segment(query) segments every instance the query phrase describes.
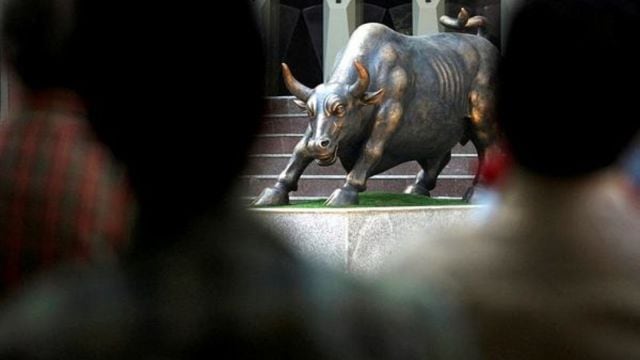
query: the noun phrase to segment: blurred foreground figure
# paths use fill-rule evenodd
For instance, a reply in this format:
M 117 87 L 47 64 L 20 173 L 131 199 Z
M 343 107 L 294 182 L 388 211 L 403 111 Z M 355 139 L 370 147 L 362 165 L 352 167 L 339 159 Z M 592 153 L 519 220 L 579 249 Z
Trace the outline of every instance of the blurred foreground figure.
M 633 145 L 630 149 L 626 157 L 625 161 L 625 165 L 627 172 L 629 183 L 629 189 L 632 194 L 636 199 L 636 204 L 640 207 L 640 133 Z
M 126 181 L 123 168 L 115 163 L 109 150 L 97 140 L 86 119 L 87 111 L 85 101 L 78 93 L 85 66 L 82 50 L 83 39 L 76 35 L 70 23 L 62 20 L 70 17 L 69 8 L 53 6 L 42 1 L 24 0 L 6 2 L 2 30 L 2 54 L 10 69 L 16 73 L 26 88 L 25 103 L 7 119 L 0 120 L 0 295 L 18 287 L 31 275 L 66 261 L 86 262 L 107 260 L 112 257 L 127 244 L 134 216 L 130 190 Z M 27 9 L 39 9 L 30 13 Z
M 75 276 L 71 269 L 58 270 L 0 308 L 0 358 L 55 359 L 179 359 L 224 357 L 233 358 L 335 358 L 342 359 L 385 358 L 422 359 L 467 358 L 464 329 L 456 329 L 455 307 L 434 293 L 418 299 L 410 297 L 412 290 L 399 283 L 375 291 L 346 277 L 308 266 L 236 206 L 228 193 L 241 168 L 261 112 L 262 63 L 258 39 L 246 1 L 230 1 L 224 8 L 234 18 L 234 28 L 226 29 L 215 19 L 207 4 L 185 6 L 172 3 L 113 0 L 41 0 L 47 3 L 75 6 L 74 12 L 94 41 L 86 46 L 90 61 L 103 60 L 101 71 L 86 75 L 89 118 L 100 137 L 126 165 L 139 203 L 139 219 L 133 253 L 122 266 L 101 266 Z M 241 97 L 242 106 L 233 106 L 232 97 Z
M 623 174 L 616 160 L 638 129 L 637 92 L 626 86 L 640 81 L 640 72 L 634 52 L 638 37 L 638 10 L 633 1 L 562 0 L 534 0 L 526 3 L 514 20 L 500 71 L 499 121 L 508 143 L 514 164 L 505 183 L 501 203 L 482 228 L 422 244 L 405 263 L 403 277 L 409 274 L 422 283 L 444 286 L 467 310 L 484 359 L 640 359 L 640 213 L 633 207 L 623 184 Z

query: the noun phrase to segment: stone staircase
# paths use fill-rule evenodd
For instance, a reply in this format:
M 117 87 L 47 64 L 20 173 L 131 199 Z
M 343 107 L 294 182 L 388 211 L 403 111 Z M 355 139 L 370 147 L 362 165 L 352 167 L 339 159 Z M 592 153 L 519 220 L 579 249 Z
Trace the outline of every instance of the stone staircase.
M 292 103 L 292 97 L 271 97 L 266 99 L 266 109 L 260 132 L 257 136 L 251 152 L 249 163 L 241 178 L 241 188 L 245 196 L 256 197 L 266 186 L 272 186 L 280 173 L 288 162 L 292 149 L 301 138 L 308 123 L 308 118 Z M 432 196 L 439 197 L 461 198 L 472 181 L 477 161 L 476 149 L 470 143 L 465 146 L 458 145 L 454 148 L 451 161 L 441 174 L 436 187 L 432 192 Z M 300 181 L 298 190 L 290 195 L 292 199 L 326 198 L 337 188 L 343 185 L 346 174 L 338 160 L 333 166 L 321 167 L 314 162 L 304 172 Z M 368 179 L 368 191 L 401 192 L 413 182 L 420 168 L 416 162 L 408 162 Z

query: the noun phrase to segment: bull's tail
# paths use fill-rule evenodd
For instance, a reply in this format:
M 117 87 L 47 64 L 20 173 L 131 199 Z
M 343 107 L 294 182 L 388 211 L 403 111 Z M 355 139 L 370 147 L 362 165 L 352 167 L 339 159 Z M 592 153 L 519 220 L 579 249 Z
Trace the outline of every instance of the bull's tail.
M 486 17 L 482 16 L 475 16 L 471 17 L 468 11 L 463 7 L 458 14 L 457 18 L 450 17 L 445 15 L 440 17 L 439 22 L 446 27 L 451 28 L 456 30 L 477 29 L 477 35 L 486 38 L 486 28 L 488 21 Z

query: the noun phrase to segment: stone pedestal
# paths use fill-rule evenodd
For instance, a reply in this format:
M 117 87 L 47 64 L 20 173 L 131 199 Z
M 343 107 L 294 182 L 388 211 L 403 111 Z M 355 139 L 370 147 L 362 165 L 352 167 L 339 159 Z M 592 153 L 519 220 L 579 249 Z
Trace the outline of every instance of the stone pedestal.
M 483 206 L 442 206 L 438 207 L 400 207 L 325 209 L 302 209 L 282 208 L 252 209 L 252 213 L 260 220 L 289 243 L 295 251 L 315 262 L 359 275 L 373 275 L 387 265 L 411 243 L 429 236 L 439 236 L 444 231 L 449 231 L 470 224 L 482 215 Z

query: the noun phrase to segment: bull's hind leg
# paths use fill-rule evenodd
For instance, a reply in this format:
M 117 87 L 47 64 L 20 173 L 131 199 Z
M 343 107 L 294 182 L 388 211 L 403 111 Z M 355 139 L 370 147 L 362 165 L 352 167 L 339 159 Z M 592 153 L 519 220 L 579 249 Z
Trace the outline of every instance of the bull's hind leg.
M 469 118 L 469 124 L 467 136 L 475 146 L 478 156 L 478 165 L 472 186 L 468 188 L 464 195 L 463 199 L 468 202 L 472 201 L 474 189 L 481 179 L 481 174 L 485 159 L 486 150 L 491 146 L 495 145 L 497 138 L 497 131 L 495 121 L 495 101 L 493 92 L 489 86 L 482 86 L 471 92 L 470 100 L 471 106 L 471 114 Z
M 415 183 L 406 188 L 404 192 L 408 194 L 430 196 L 430 191 L 434 189 L 436 185 L 437 178 L 440 173 L 449 162 L 451 158 L 451 153 L 450 151 L 438 158 L 418 161 L 423 170 L 418 173 Z

